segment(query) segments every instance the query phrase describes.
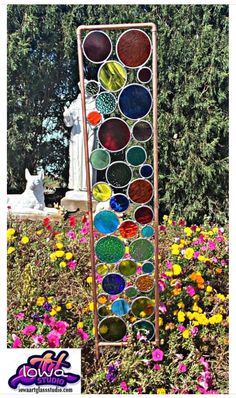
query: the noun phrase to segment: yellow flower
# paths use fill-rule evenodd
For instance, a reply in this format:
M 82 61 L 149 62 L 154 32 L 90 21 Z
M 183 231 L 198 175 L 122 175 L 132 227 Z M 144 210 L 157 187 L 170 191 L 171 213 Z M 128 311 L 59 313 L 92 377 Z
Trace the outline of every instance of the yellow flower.
M 173 272 L 171 271 L 167 271 L 165 272 L 166 276 L 172 277 L 173 276 Z
M 16 249 L 12 246 L 10 246 L 7 251 L 7 254 L 10 254 L 14 252 L 15 250 Z
M 162 326 L 163 324 L 163 318 L 159 317 L 159 326 Z
M 57 250 L 55 253 L 56 257 L 58 258 L 63 257 L 65 253 L 64 252 L 63 250 Z
M 108 329 L 109 328 L 105 325 L 102 325 L 99 329 L 100 333 L 103 334 L 107 333 Z
M 66 262 L 63 261 L 59 263 L 59 265 L 61 268 L 65 268 L 66 266 Z
M 65 255 L 66 260 L 70 260 L 73 256 L 74 255 L 70 252 L 67 252 Z
M 171 247 L 172 254 L 174 255 L 178 255 L 179 253 L 179 246 L 177 244 L 173 244 Z
M 194 318 L 194 314 L 192 312 L 188 311 L 186 314 L 189 320 L 193 320 Z
M 185 307 L 185 303 L 184 305 L 183 301 L 181 301 L 177 304 L 178 306 L 178 308 L 184 308 Z
M 63 248 L 63 244 L 60 242 L 58 242 L 57 241 L 56 246 L 58 249 L 62 249 Z
M 137 318 L 133 316 L 131 318 L 130 316 L 130 321 L 131 323 L 135 322 Z
M 185 250 L 184 257 L 185 258 L 189 260 L 192 259 L 194 254 L 194 250 L 192 248 L 188 248 Z
M 92 334 L 95 335 L 95 327 L 93 327 L 92 330 Z
M 182 290 L 181 288 L 174 288 L 172 292 L 174 296 L 176 296 L 180 294 Z
M 54 298 L 53 296 L 49 296 L 48 298 L 47 296 L 47 301 L 48 303 L 52 303 Z
M 10 240 L 15 233 L 15 229 L 13 228 L 9 228 L 7 231 L 7 239 Z
M 187 330 L 184 330 L 182 334 L 183 338 L 187 339 L 188 338 L 190 337 L 190 333 L 189 330 L 185 329 Z
M 56 254 L 54 252 L 50 254 L 50 260 L 51 262 L 55 262 L 57 258 Z
M 222 315 L 223 314 L 218 313 L 209 318 L 209 323 L 213 324 L 220 323 L 221 323 L 223 318 Z
M 43 234 L 44 230 L 42 229 L 37 231 L 36 230 L 36 234 L 39 236 L 41 236 Z
M 171 225 L 172 225 L 172 220 L 170 219 L 168 219 L 168 224 Z
M 68 302 L 66 305 L 67 310 L 68 309 L 71 309 L 73 305 L 71 302 Z
M 53 308 L 56 312 L 60 312 L 61 310 L 61 306 L 56 305 L 56 306 L 53 307 Z
M 179 275 L 181 273 L 182 269 L 180 265 L 176 264 L 174 264 L 172 269 L 173 269 L 174 276 L 175 275 Z
M 184 228 L 184 232 L 187 236 L 191 236 L 192 235 L 192 231 L 191 228 L 187 227 Z
M 185 321 L 185 313 L 183 311 L 179 311 L 178 314 L 178 322 L 182 323 L 183 322 Z
M 196 232 L 199 232 L 201 230 L 200 227 L 197 227 L 196 230 Z
M 218 233 L 218 228 L 216 227 L 215 226 L 212 230 L 213 233 Z
M 168 219 L 168 215 L 164 215 L 163 218 L 164 221 L 167 221 Z
M 77 327 L 79 329 L 83 328 L 84 325 L 83 322 L 78 322 Z
M 59 233 L 55 235 L 55 239 L 57 240 L 61 240 L 63 236 L 63 234 L 61 233 Z
M 50 311 L 50 315 L 52 316 L 56 315 L 57 312 L 53 309 Z
M 162 395 L 166 394 L 166 392 L 165 388 L 157 388 L 156 392 L 158 393 L 156 394 L 162 394 Z
M 46 301 L 44 297 L 38 297 L 37 302 L 36 300 L 36 305 L 39 306 L 43 306 L 43 305 L 45 302 Z
M 23 236 L 21 240 L 22 245 L 23 244 L 27 244 L 29 242 L 29 238 L 27 236 Z
M 205 262 L 206 261 L 206 257 L 202 255 L 200 255 L 199 254 L 198 259 L 200 262 Z
M 125 253 L 128 254 L 129 254 L 129 247 L 127 245 L 125 248 Z
M 146 316 L 146 312 L 145 311 L 141 311 L 139 314 L 140 317 L 145 317 Z
M 206 288 L 206 290 L 208 293 L 212 292 L 213 289 L 212 286 L 208 285 Z
M 225 301 L 226 299 L 226 298 L 223 294 L 219 293 L 218 295 L 217 293 L 217 299 L 218 297 L 221 301 Z
M 93 311 L 94 307 L 94 303 L 92 302 L 90 302 L 88 306 L 90 311 Z
M 92 282 L 92 277 L 90 275 L 89 278 L 88 276 L 86 280 L 87 282 L 87 283 L 91 284 Z

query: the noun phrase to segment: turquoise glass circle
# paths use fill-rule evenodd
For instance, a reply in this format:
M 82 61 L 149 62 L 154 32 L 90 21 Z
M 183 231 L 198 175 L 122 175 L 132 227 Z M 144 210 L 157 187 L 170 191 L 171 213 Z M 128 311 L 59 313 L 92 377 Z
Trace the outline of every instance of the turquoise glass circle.
M 130 244 L 130 249 L 129 251 L 132 258 L 137 261 L 143 261 L 148 260 L 153 256 L 154 252 L 154 247 L 152 243 L 149 240 L 141 238 L 139 238 L 135 240 Z
M 143 227 L 141 231 L 141 235 L 146 238 L 150 238 L 153 237 L 155 232 L 153 227 L 149 225 L 147 225 Z
M 133 166 L 139 166 L 145 162 L 147 157 L 145 149 L 140 146 L 133 146 L 129 148 L 126 153 L 126 158 L 128 163 Z
M 116 106 L 116 99 L 114 95 L 112 93 L 108 92 L 101 92 L 97 97 L 95 103 L 96 109 L 102 114 L 109 114 L 113 112 L 115 110 Z
M 94 225 L 98 232 L 105 234 L 109 234 L 114 232 L 118 229 L 119 225 L 119 220 L 117 216 L 114 212 L 107 210 L 103 210 L 101 211 L 95 215 L 94 220 Z
M 111 236 L 107 236 L 101 238 L 97 241 L 95 249 L 95 253 L 98 258 L 101 262 L 110 263 L 115 263 L 119 261 L 124 256 L 125 252 L 125 246 L 122 240 L 121 240 L 117 237 Z
M 108 274 L 103 278 L 102 285 L 103 290 L 107 293 L 111 295 L 116 295 L 120 293 L 124 290 L 125 286 L 125 280 L 123 276 L 119 274 L 115 273 L 111 273 L 109 274 Z
M 154 266 L 152 262 L 146 261 L 148 262 L 144 262 L 142 266 L 142 269 L 143 273 L 152 273 L 154 270 Z
M 135 333 L 139 332 L 140 333 L 144 336 L 147 337 L 148 340 L 152 340 L 153 339 L 155 330 L 154 327 L 153 323 L 147 320 L 137 320 L 133 325 L 133 332 Z
M 123 299 L 116 299 L 112 304 L 111 309 L 112 313 L 119 316 L 123 316 L 127 314 L 129 312 L 130 308 L 130 307 L 127 301 Z

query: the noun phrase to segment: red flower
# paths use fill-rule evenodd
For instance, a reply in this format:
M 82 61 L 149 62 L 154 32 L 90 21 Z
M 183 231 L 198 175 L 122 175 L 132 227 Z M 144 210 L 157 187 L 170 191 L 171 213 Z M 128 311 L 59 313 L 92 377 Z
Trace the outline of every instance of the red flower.
M 43 226 L 48 227 L 50 223 L 50 219 L 47 217 L 43 219 Z
M 75 227 L 76 225 L 76 217 L 74 216 L 70 216 L 68 220 L 69 222 L 70 227 Z

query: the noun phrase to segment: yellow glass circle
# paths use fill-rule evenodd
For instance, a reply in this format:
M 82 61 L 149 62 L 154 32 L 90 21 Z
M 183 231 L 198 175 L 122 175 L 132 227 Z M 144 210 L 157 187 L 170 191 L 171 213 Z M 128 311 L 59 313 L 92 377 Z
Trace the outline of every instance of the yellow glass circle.
M 96 184 L 95 184 L 92 189 L 92 194 L 95 200 L 99 202 L 103 202 L 109 200 L 112 194 L 112 190 L 110 186 L 106 183 L 104 182 L 100 182 Z
M 104 263 L 100 263 L 102 264 L 98 264 L 97 268 L 96 266 L 96 271 L 98 274 L 103 276 L 106 275 L 109 269 L 108 265 Z
M 99 70 L 98 75 L 99 80 L 104 89 L 108 90 L 109 91 L 117 91 L 121 89 L 125 84 L 127 79 L 127 74 L 125 69 L 119 62 L 115 61 L 108 61 L 103 64 Z

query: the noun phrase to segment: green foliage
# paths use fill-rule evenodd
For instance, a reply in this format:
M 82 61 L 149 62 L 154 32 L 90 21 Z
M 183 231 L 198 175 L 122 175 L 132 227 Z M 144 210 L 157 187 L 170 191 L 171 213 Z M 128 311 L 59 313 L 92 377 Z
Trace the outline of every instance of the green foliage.
M 158 31 L 158 104 L 160 213 L 182 215 L 191 222 L 202 221 L 205 215 L 216 221 L 225 222 L 228 210 L 228 15 L 228 7 L 224 5 L 121 5 L 46 5 L 12 5 L 8 7 L 9 32 L 8 51 L 9 55 L 8 72 L 9 129 L 8 134 L 9 149 L 8 154 L 9 187 L 22 188 L 24 168 L 31 165 L 31 171 L 40 165 L 52 165 L 52 170 L 66 178 L 68 167 L 67 142 L 61 139 L 68 136 L 63 123 L 62 112 L 66 101 L 74 99 L 77 92 L 77 75 L 76 27 L 82 24 L 91 24 L 137 22 L 156 22 Z M 53 141 L 44 140 L 48 133 L 42 122 L 51 116 L 55 122 L 48 131 Z M 96 69 L 92 69 L 90 77 L 95 77 Z

